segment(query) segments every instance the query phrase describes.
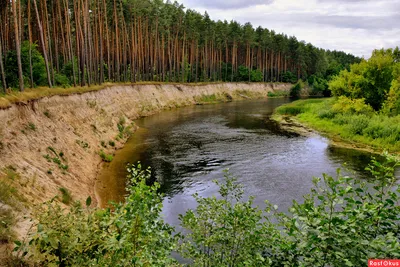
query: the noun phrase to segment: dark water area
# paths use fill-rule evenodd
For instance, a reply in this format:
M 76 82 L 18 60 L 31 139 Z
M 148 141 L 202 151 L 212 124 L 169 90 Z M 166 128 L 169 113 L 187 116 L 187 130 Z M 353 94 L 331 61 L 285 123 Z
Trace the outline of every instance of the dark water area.
M 344 163 L 348 173 L 352 173 L 356 176 L 362 175 L 371 158 L 370 154 L 353 150 L 329 146 L 329 141 L 320 136 L 303 137 L 281 131 L 269 118 L 275 108 L 290 101 L 286 99 L 254 100 L 211 105 L 189 107 L 165 112 L 149 117 L 141 119 L 136 122 L 140 129 L 122 150 L 118 151 L 112 163 L 104 168 L 101 175 L 99 194 L 103 201 L 123 199 L 125 183 L 125 164 L 141 161 L 144 166 L 152 166 L 153 178 L 161 184 L 161 191 L 165 194 L 163 214 L 166 222 L 176 226 L 179 224 L 178 215 L 197 206 L 192 194 L 196 193 L 205 197 L 217 194 L 218 190 L 212 180 L 223 180 L 223 170 L 229 169 L 243 186 L 245 196 L 255 196 L 255 204 L 263 207 L 265 199 L 277 205 L 281 211 L 286 211 L 294 199 L 300 201 L 303 195 L 309 193 L 313 176 L 321 177 L 323 172 L 335 176 L 337 168 L 342 168 Z

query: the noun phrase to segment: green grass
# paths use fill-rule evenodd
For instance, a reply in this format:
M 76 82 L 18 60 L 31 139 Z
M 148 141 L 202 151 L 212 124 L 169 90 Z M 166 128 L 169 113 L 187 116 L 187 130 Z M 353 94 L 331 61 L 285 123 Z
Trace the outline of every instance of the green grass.
M 289 116 L 294 118 L 301 123 L 316 130 L 337 141 L 342 141 L 368 147 L 376 151 L 386 150 L 390 152 L 400 152 L 400 116 L 392 117 L 374 112 L 364 114 L 361 112 L 342 112 L 334 107 L 337 102 L 332 98 L 328 99 L 312 99 L 296 101 L 280 107 L 276 109 L 275 114 L 283 116 Z
M 287 91 L 275 91 L 273 92 L 268 92 L 268 97 L 271 98 L 276 98 L 287 97 L 289 96 L 289 92 Z

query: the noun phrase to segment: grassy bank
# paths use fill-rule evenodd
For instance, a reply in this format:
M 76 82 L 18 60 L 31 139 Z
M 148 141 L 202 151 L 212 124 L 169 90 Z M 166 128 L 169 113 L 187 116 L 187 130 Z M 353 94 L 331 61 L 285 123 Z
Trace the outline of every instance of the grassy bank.
M 400 150 L 400 116 L 390 117 L 378 113 L 373 111 L 360 100 L 355 100 L 351 102 L 348 100 L 329 98 L 331 99 L 315 99 L 299 100 L 280 107 L 275 111 L 274 119 L 282 122 L 284 117 L 289 117 L 303 124 L 320 132 L 334 141 L 344 142 L 352 145 L 356 147 L 368 147 L 378 152 L 384 150 L 397 154 Z

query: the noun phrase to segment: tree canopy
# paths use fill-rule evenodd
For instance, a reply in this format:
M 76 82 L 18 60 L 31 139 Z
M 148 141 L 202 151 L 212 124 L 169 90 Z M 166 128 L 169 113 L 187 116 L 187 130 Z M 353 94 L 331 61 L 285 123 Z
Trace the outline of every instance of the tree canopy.
M 201 14 L 176 2 L 157 0 L 21 0 L 6 1 L 1 2 L 0 17 L 0 72 L 2 79 L 1 88 L 49 85 L 61 86 L 101 84 L 106 81 L 113 82 L 129 82 L 146 81 L 169 82 L 249 81 L 261 82 L 293 82 L 314 75 L 322 77 L 334 75 L 351 64 L 359 61 L 358 57 L 338 51 L 328 51 L 272 30 L 259 27 L 255 29 L 251 23 L 241 24 L 235 21 L 213 21 L 207 13 Z M 22 65 L 20 71 L 15 68 L 19 61 Z
M 335 96 L 345 96 L 354 99 L 365 99 L 365 102 L 376 110 L 381 110 L 393 115 L 400 114 L 400 57 L 399 48 L 397 47 L 394 49 L 383 49 L 373 51 L 371 58 L 367 60 L 362 60 L 360 63 L 351 65 L 350 71 L 344 70 L 328 84 Z

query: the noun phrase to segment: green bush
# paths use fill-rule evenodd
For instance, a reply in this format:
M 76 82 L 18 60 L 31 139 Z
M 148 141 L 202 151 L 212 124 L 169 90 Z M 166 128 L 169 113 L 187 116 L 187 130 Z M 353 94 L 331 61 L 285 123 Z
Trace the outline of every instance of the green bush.
M 147 180 L 151 178 L 149 170 L 142 170 L 140 165 L 128 167 L 129 181 L 127 188 L 129 194 L 125 199 L 124 203 L 112 204 L 111 208 L 105 209 L 90 208 L 91 198 L 87 199 L 85 208 L 77 201 L 67 213 L 55 202 L 51 201 L 37 208 L 34 214 L 37 220 L 28 237 L 27 242 L 16 242 L 16 249 L 20 255 L 27 255 L 31 263 L 40 266 L 173 266 L 174 262 L 170 255 L 176 246 L 176 238 L 172 236 L 173 229 L 161 220 L 162 198 L 157 192 L 159 185 L 147 186 Z
M 61 202 L 67 205 L 71 204 L 72 198 L 71 194 L 69 190 L 63 187 L 62 187 L 58 189 L 60 190 L 58 191 L 60 191 L 62 195 L 61 196 Z
M 358 135 L 362 135 L 365 128 L 367 128 L 369 125 L 370 118 L 364 115 L 356 115 L 358 116 L 353 116 L 351 117 L 348 125 L 349 125 L 349 130 L 351 134 Z
M 299 98 L 301 93 L 302 88 L 303 90 L 304 85 L 302 81 L 301 80 L 297 82 L 297 84 L 292 87 L 290 91 L 290 97 L 295 98 Z
M 24 41 L 21 46 L 21 58 L 23 70 L 23 74 L 26 85 L 29 85 L 30 77 L 30 64 L 29 51 L 31 47 L 32 61 L 33 79 L 34 85 L 40 86 L 41 85 L 47 85 L 47 77 L 45 64 L 44 59 L 38 49 L 38 44 L 30 44 L 29 41 Z M 18 87 L 18 68 L 16 68 L 17 64 L 17 58 L 15 50 L 11 50 L 7 53 L 5 65 L 5 68 L 7 83 L 10 86 L 16 88 Z
M 364 99 L 351 99 L 345 96 L 340 96 L 337 100 L 332 107 L 332 111 L 337 113 L 358 114 L 364 114 L 369 115 L 373 114 L 374 110 L 373 109 L 370 105 L 366 104 Z
M 289 71 L 288 71 L 284 73 L 283 73 L 282 77 L 282 81 L 286 83 L 290 83 L 295 84 L 297 81 L 298 80 L 296 75 Z

